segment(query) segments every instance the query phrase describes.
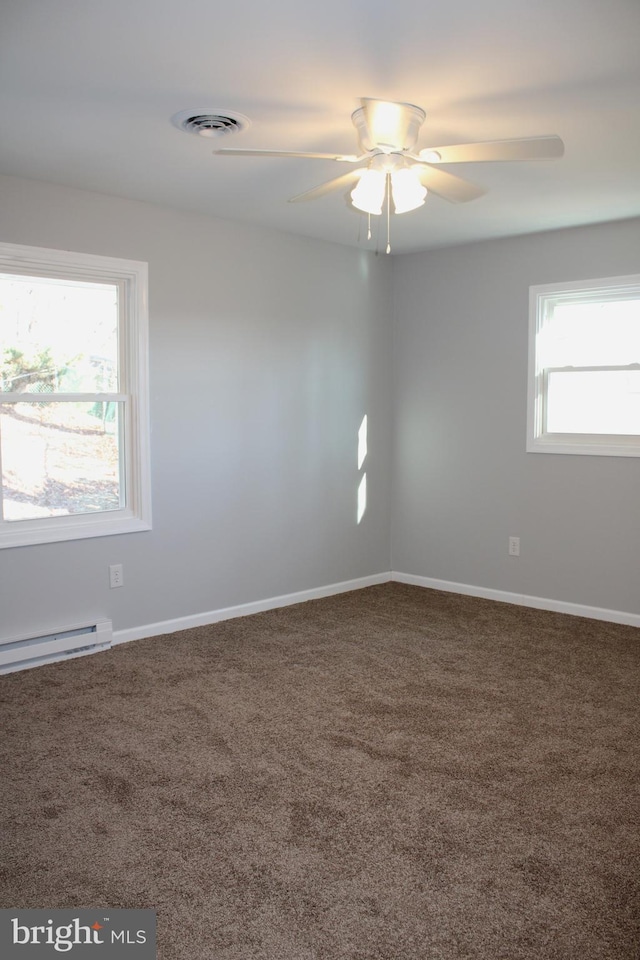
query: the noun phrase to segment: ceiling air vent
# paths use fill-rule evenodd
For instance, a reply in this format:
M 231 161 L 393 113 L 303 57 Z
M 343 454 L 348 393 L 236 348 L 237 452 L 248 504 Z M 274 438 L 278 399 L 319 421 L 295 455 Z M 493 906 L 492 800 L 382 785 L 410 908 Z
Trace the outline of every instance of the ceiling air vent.
M 175 115 L 172 119 L 174 125 L 185 132 L 211 138 L 243 131 L 248 127 L 250 122 L 247 117 L 237 113 L 223 112 L 208 108 L 200 110 L 185 110 Z

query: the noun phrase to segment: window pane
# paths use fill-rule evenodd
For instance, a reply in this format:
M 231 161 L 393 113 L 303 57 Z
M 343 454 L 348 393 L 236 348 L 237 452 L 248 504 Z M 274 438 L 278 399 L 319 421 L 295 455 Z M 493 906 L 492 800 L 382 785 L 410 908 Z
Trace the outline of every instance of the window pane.
M 640 362 L 640 299 L 633 299 L 596 302 L 555 303 L 539 336 L 539 367 L 626 365 Z
M 89 282 L 33 276 L 10 275 L 0 273 L 0 392 L 118 392 L 118 284 Z
M 120 509 L 123 496 L 120 480 L 119 436 L 124 406 L 122 402 L 96 403 L 31 402 L 14 404 L 0 404 L 0 450 L 2 466 L 3 506 L 3 519 L 8 521 L 93 513 Z
M 548 375 L 547 413 L 547 432 L 556 433 L 640 435 L 640 371 L 601 371 L 557 372 Z

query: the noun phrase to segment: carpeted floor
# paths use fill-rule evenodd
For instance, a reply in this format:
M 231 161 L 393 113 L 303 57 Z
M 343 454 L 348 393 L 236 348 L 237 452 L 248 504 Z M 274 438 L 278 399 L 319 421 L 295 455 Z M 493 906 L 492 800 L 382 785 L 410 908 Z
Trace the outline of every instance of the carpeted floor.
M 158 914 L 158 957 L 165 960 L 601 960 L 640 958 L 640 634 L 635 629 L 395 584 L 385 585 L 115 648 L 111 651 L 2 678 L 2 841 L 0 907 L 154 907 Z

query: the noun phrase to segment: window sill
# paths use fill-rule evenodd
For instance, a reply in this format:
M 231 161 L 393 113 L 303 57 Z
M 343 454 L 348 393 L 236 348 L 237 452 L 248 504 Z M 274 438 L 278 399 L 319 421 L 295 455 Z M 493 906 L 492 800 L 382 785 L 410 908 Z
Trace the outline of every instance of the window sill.
M 100 517 L 83 515 L 65 518 L 62 523 L 59 517 L 40 520 L 23 520 L 3 523 L 0 533 L 0 549 L 7 548 L 123 534 L 151 530 L 151 523 L 147 519 L 118 513 L 116 517 L 104 514 Z
M 526 448 L 527 453 L 536 453 L 597 456 L 632 457 L 640 457 L 640 437 L 636 436 L 623 437 L 619 436 L 613 438 L 595 435 L 556 434 L 528 438 Z

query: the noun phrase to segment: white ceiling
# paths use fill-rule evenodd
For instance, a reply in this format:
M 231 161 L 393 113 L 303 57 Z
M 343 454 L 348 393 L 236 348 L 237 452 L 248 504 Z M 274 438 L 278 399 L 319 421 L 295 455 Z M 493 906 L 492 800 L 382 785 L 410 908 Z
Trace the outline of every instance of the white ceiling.
M 420 210 L 392 218 L 393 253 L 414 251 L 474 240 L 640 215 L 640 0 L 335 0 L 237 0 L 223 4 L 206 0 L 2 0 L 0 7 L 0 172 L 163 204 L 345 244 L 376 248 L 365 240 L 365 218 L 348 207 L 341 192 L 306 203 L 288 204 L 287 199 L 343 172 L 345 167 L 326 160 L 216 157 L 211 151 L 219 146 L 353 153 L 357 144 L 350 116 L 362 97 L 409 101 L 427 112 L 418 146 L 554 134 L 563 138 L 567 152 L 561 160 L 504 164 L 466 164 L 448 168 L 489 189 L 485 197 L 456 206 L 431 195 Z M 212 140 L 180 132 L 170 122 L 174 113 L 191 108 L 241 112 L 252 121 L 247 131 Z

